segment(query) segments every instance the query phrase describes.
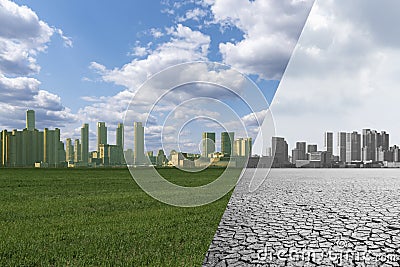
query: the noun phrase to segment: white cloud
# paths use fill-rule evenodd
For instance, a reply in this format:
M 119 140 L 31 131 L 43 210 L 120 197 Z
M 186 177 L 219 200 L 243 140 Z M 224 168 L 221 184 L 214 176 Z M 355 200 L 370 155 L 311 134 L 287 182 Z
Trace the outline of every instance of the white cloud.
M 67 123 L 72 123 L 77 121 L 77 116 L 73 115 L 70 110 L 62 105 L 60 97 L 49 92 L 39 89 L 40 83 L 37 79 L 25 77 L 10 78 L 0 75 L 0 106 L 2 107 L 0 110 L 0 117 L 2 118 L 1 127 L 4 128 L 24 128 L 24 121 L 26 109 L 35 109 L 38 118 L 37 120 L 39 126 L 61 126 Z
M 0 32 L 0 73 L 7 75 L 27 75 L 37 73 L 41 70 L 36 61 L 36 57 L 39 52 L 45 51 L 52 35 L 56 32 L 61 36 L 67 46 L 72 46 L 72 42 L 70 38 L 63 35 L 62 30 L 50 26 L 45 22 L 39 19 L 36 13 L 26 6 L 20 6 L 8 0 L 0 0 Z
M 220 43 L 219 47 L 224 62 L 248 74 L 258 74 L 261 78 L 268 79 L 280 79 L 298 39 L 313 2 L 313 0 L 302 1 L 280 0 L 253 1 L 231 0 L 216 0 L 211 3 L 211 10 L 214 17 L 214 22 L 219 24 L 223 27 L 232 26 L 236 27 L 243 32 L 243 40 L 235 43 L 232 42 Z
M 135 58 L 129 63 L 121 67 L 110 70 L 101 64 L 96 62 L 92 62 L 90 67 L 100 73 L 104 81 L 113 83 L 124 86 L 134 91 L 150 76 L 166 68 L 183 62 L 201 60 L 206 60 L 210 43 L 210 37 L 198 31 L 194 31 L 188 27 L 179 24 L 169 32 L 171 36 L 169 42 L 161 43 L 154 51 L 148 51 L 148 55 L 145 59 L 139 60 Z
M 20 6 L 13 2 L 5 0 L 0 0 L 0 106 L 1 128 L 24 128 L 25 113 L 27 109 L 36 109 L 37 127 L 57 127 L 77 121 L 77 117 L 71 113 L 71 110 L 63 106 L 59 96 L 50 92 L 40 89 L 40 83 L 37 79 L 26 76 L 36 74 L 41 70 L 36 60 L 38 54 L 45 51 L 52 35 L 56 33 L 63 39 L 66 46 L 72 47 L 72 43 L 71 39 L 63 34 L 62 30 L 54 27 L 50 27 L 47 23 L 39 19 L 36 13 L 26 6 Z
M 201 9 L 197 7 L 196 8 L 188 10 L 186 12 L 184 16 L 178 18 L 179 23 L 180 22 L 184 22 L 189 20 L 193 20 L 198 22 L 202 19 L 208 14 L 206 10 L 205 9 Z
M 400 39 L 398 34 L 394 34 L 394 25 L 399 25 L 400 18 L 394 10 L 398 10 L 400 2 L 394 1 L 375 2 L 371 1 L 317 1 L 314 6 L 299 42 L 286 71 L 271 107 L 276 119 L 278 134 L 286 136 L 292 145 L 299 140 L 307 140 L 322 145 L 324 131 L 360 131 L 364 127 L 386 130 L 392 134 L 392 144 L 400 142 L 396 134 L 400 131 L 395 114 L 400 96 L 400 91 L 396 89 L 399 83 Z

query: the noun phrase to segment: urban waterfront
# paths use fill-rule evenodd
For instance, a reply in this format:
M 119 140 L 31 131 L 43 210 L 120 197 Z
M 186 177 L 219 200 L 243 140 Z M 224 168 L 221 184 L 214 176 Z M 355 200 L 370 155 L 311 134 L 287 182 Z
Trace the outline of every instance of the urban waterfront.
M 400 266 L 400 170 L 394 169 L 272 169 L 264 183 L 257 191 L 250 193 L 248 189 L 251 175 L 254 170 L 248 169 L 236 187 L 205 258 L 203 266 L 355 266 Z M 265 169 L 265 176 L 269 170 Z

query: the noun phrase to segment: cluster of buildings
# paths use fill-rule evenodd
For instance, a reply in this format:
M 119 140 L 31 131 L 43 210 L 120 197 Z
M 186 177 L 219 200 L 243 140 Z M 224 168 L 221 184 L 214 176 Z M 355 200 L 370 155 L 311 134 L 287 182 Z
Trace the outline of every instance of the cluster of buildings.
M 141 122 L 134 122 L 134 148 L 124 150 L 124 125 L 120 122 L 116 129 L 116 137 L 115 144 L 109 144 L 107 138 L 108 134 L 105 122 L 97 122 L 97 146 L 95 151 L 89 151 L 89 124 L 85 123 L 81 128 L 80 139 L 66 138 L 65 143 L 60 140 L 60 128 L 50 129 L 46 128 L 42 131 L 35 128 L 35 110 L 27 110 L 26 115 L 26 128 L 22 130 L 2 131 L 0 141 L 0 167 L 85 167 L 134 165 L 135 166 L 146 166 L 150 165 L 158 166 L 198 167 L 211 165 L 218 166 L 226 166 L 230 164 L 244 164 L 246 158 L 251 155 L 252 142 L 251 138 L 235 138 L 234 132 L 221 132 L 221 152 L 216 151 L 215 133 L 207 132 L 202 134 L 202 149 L 201 154 L 194 154 L 172 151 L 168 158 L 161 148 L 155 156 L 152 151 L 144 152 L 144 128 Z
M 56 128 L 52 130 L 47 128 L 42 131 L 35 128 L 35 113 L 33 109 L 26 112 L 26 128 L 22 130 L 15 129 L 11 131 L 1 130 L 0 147 L 0 167 L 79 167 L 114 166 L 121 166 L 126 165 L 125 156 L 132 160 L 131 164 L 142 165 L 146 163 L 146 159 L 144 151 L 144 129 L 141 122 L 134 122 L 134 150 L 130 149 L 124 152 L 124 125 L 119 122 L 116 132 L 116 144 L 109 144 L 107 138 L 107 128 L 104 122 L 97 122 L 97 149 L 94 151 L 89 151 L 89 125 L 86 123 L 82 125 L 80 139 L 75 139 L 67 138 L 65 144 L 60 139 L 60 129 Z
M 168 158 L 161 148 L 155 156 L 152 151 L 144 152 L 144 128 L 141 122 L 134 122 L 134 148 L 124 150 L 124 125 L 120 122 L 116 129 L 116 137 L 115 144 L 109 144 L 107 138 L 107 128 L 105 122 L 97 122 L 97 146 L 95 151 L 89 151 L 89 126 L 86 122 L 82 127 L 80 139 L 67 138 L 65 144 L 60 139 L 60 128 L 39 130 L 35 126 L 35 114 L 34 110 L 27 110 L 26 115 L 26 128 L 22 130 L 1 131 L 0 142 L 0 167 L 86 167 L 109 166 L 124 166 L 128 165 L 139 166 L 172 166 L 189 168 L 214 166 L 219 167 L 244 167 L 319 167 L 400 167 L 400 149 L 397 145 L 389 146 L 389 134 L 384 131 L 379 132 L 371 129 L 363 129 L 361 133 L 355 132 L 337 132 L 336 154 L 334 154 L 334 132 L 324 132 L 324 148 L 320 151 L 316 144 L 308 144 L 304 142 L 296 142 L 296 146 L 289 152 L 288 145 L 284 137 L 272 137 L 271 147 L 267 150 L 267 156 L 252 156 L 252 138 L 235 138 L 235 132 L 221 132 L 220 139 L 220 152 L 216 148 L 216 132 L 202 132 L 201 154 L 191 154 L 172 150 Z
M 202 132 L 201 148 L 201 154 L 194 154 L 172 151 L 169 157 L 168 165 L 187 168 L 198 168 L 211 166 L 216 167 L 225 167 L 229 166 L 234 167 L 242 167 L 246 165 L 247 160 L 252 154 L 252 138 L 239 138 L 235 139 L 235 132 L 221 132 L 221 148 L 220 152 L 216 150 L 216 132 Z
M 263 165 L 272 165 L 272 167 L 367 167 L 400 167 L 400 154 L 398 145 L 389 146 L 389 134 L 384 131 L 379 132 L 375 130 L 367 129 L 363 129 L 361 133 L 355 132 L 337 132 L 337 152 L 335 156 L 333 149 L 334 147 L 334 136 L 333 132 L 325 132 L 324 137 L 324 146 L 323 150 L 318 150 L 317 144 L 308 144 L 305 142 L 296 142 L 296 146 L 291 151 L 289 156 L 288 145 L 283 137 L 272 137 L 272 147 L 268 150 L 269 157 L 254 158 L 250 158 L 250 165 L 255 166 L 258 162 L 258 166 Z

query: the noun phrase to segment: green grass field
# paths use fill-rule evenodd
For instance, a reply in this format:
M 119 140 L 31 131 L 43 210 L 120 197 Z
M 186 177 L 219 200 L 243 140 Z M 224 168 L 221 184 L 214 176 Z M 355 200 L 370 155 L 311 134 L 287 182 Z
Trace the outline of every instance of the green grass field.
M 200 266 L 229 199 L 230 194 L 211 204 L 194 208 L 185 208 L 173 207 L 159 202 L 151 198 L 137 186 L 127 169 L 0 169 L 0 266 L 51 266 L 114 265 L 137 266 Z M 209 169 L 199 173 L 188 174 L 175 169 L 159 169 L 160 173 L 171 181 L 181 185 L 192 186 L 208 183 L 217 177 L 224 170 L 220 169 Z

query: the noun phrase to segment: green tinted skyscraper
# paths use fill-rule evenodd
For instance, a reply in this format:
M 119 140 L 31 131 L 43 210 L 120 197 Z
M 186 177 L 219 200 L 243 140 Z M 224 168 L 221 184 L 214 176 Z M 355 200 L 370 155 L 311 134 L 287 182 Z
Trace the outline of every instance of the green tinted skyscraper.
M 234 153 L 233 152 L 234 132 L 222 132 L 221 135 L 221 153 L 225 156 L 230 156 Z

